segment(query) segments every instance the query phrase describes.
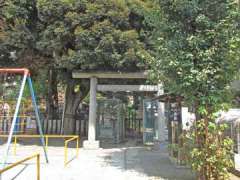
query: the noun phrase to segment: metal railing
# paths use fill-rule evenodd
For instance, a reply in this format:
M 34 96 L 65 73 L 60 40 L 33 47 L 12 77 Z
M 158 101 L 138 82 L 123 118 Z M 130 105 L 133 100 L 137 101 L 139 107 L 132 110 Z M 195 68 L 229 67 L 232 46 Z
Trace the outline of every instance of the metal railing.
M 5 172 L 25 162 L 35 158 L 37 159 L 37 178 L 35 179 L 40 180 L 40 154 L 35 154 L 19 161 L 8 166 L 0 170 L 0 176 Z
M 64 140 L 64 166 L 66 167 L 67 163 L 68 164 L 67 160 L 68 154 L 68 143 L 72 141 L 76 140 L 76 147 L 77 155 L 78 157 L 79 149 L 79 139 L 80 139 L 78 135 L 45 135 L 43 136 L 45 139 L 45 146 L 46 150 L 48 150 L 49 140 L 49 138 L 71 138 L 67 140 Z M 16 155 L 17 151 L 17 144 L 18 138 L 37 138 L 41 137 L 41 135 L 13 135 L 14 142 L 13 147 L 13 154 Z M 9 135 L 0 135 L 0 137 L 5 138 L 9 137 L 7 136 Z
M 65 141 L 64 146 L 64 166 L 66 167 L 69 162 L 68 159 L 68 146 L 69 142 L 71 142 L 75 140 L 76 140 L 76 157 L 78 157 L 79 151 L 79 138 L 77 135 L 76 137 L 72 137 L 72 138 Z

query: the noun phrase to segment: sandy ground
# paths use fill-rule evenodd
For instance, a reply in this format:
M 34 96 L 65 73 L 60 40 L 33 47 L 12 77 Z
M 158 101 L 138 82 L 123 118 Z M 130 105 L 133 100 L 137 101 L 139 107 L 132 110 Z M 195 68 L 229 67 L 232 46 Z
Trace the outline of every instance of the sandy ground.
M 41 152 L 41 180 L 114 180 L 181 180 L 191 180 L 195 179 L 193 174 L 189 169 L 183 168 L 178 168 L 170 162 L 166 149 L 162 147 L 160 148 L 150 148 L 134 145 L 134 143 L 128 143 L 115 147 L 109 147 L 104 149 L 92 150 L 88 150 L 80 149 L 79 156 L 74 158 L 76 151 L 74 148 L 69 148 L 69 160 L 72 160 L 65 168 L 63 163 L 64 159 L 63 155 L 64 153 L 61 143 L 56 143 L 60 146 L 51 146 L 48 148 L 48 152 L 50 163 L 46 165 L 41 147 L 34 145 L 18 145 L 17 156 L 10 155 L 8 162 L 11 163 L 28 156 L 36 152 Z M 36 165 L 34 159 L 3 174 L 2 180 L 36 180 Z M 0 146 L 0 154 L 2 155 L 3 146 Z M 232 177 L 232 180 L 237 180 L 237 177 Z

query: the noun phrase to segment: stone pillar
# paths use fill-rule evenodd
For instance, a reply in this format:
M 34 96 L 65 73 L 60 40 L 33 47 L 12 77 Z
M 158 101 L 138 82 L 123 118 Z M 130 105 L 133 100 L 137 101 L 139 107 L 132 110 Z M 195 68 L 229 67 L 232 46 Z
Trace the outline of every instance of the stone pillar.
M 162 142 L 166 140 L 165 133 L 165 114 L 164 103 L 160 102 L 158 104 L 158 123 L 159 121 L 158 126 L 158 139 L 161 143 Z
M 163 102 L 158 102 L 158 139 L 161 143 L 162 142 L 166 140 L 165 133 L 165 107 Z M 159 96 L 164 94 L 164 90 L 162 84 L 157 85 L 159 86 L 159 90 L 157 94 Z
M 96 141 L 96 126 L 97 108 L 97 101 L 96 97 L 97 91 L 97 78 L 95 77 L 91 77 L 90 82 L 90 96 L 89 113 L 88 131 L 88 140 L 83 142 L 83 147 L 86 149 L 98 149 L 99 147 L 99 141 Z

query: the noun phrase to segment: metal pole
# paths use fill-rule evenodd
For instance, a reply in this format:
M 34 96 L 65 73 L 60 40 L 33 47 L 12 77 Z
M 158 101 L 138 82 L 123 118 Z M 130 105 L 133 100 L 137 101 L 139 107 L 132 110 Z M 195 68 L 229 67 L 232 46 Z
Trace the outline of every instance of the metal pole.
M 77 156 L 78 158 L 79 150 L 79 137 L 77 137 L 76 147 L 77 151 Z
M 48 148 L 48 136 L 46 136 L 46 151 Z
M 16 153 L 17 143 L 17 136 L 15 136 L 14 139 L 14 154 L 16 157 Z
M 40 180 L 40 154 L 37 154 L 37 180 Z
M 63 134 L 64 126 L 64 119 L 65 115 L 66 103 L 66 95 L 67 87 L 65 87 L 64 96 L 64 103 L 62 115 L 61 124 L 61 128 L 60 126 L 61 130 L 60 128 L 60 134 L 62 135 Z M 81 121 L 80 122 L 81 124 Z
M 67 141 L 65 141 L 64 146 L 64 167 L 66 167 L 67 163 L 67 158 L 68 150 L 67 145 Z
M 43 133 L 42 127 L 41 123 L 38 109 L 36 101 L 35 94 L 33 88 L 32 82 L 30 77 L 27 78 L 29 86 L 32 99 L 32 102 L 33 104 L 36 117 L 37 124 L 38 126 L 38 130 L 41 137 L 40 138 L 44 152 L 45 158 L 47 163 L 49 162 L 48 159 L 46 148 L 46 146 Z
M 24 76 L 22 81 L 20 90 L 19 95 L 17 101 L 16 108 L 14 114 L 14 115 L 11 126 L 10 131 L 7 142 L 6 147 L 5 154 L 4 152 L 2 167 L 4 168 L 6 164 L 8 156 L 11 143 L 14 130 L 14 129 L 16 122 L 20 107 L 23 94 L 25 85 L 26 84 L 26 80 L 28 75 L 28 73 L 24 73 Z M 1 176 L 0 174 L 0 178 L 1 180 Z

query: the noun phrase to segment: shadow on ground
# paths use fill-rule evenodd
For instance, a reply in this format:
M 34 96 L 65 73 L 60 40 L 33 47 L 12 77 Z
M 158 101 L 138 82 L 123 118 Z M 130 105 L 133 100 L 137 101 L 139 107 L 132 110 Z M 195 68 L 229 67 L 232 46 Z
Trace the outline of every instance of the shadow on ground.
M 168 155 L 167 148 L 167 143 L 163 146 L 149 147 L 139 146 L 129 146 L 129 143 L 124 143 L 126 145 L 121 144 L 122 148 L 121 147 L 119 151 L 119 144 L 115 151 L 111 151 L 103 158 L 109 165 L 114 166 L 123 170 L 124 171 L 136 172 L 144 175 L 151 179 L 158 179 L 179 180 L 194 180 L 195 178 L 194 173 L 190 169 L 182 167 L 178 167 L 171 163 Z M 117 162 L 122 158 L 122 163 Z M 130 143 L 132 145 L 135 143 Z
M 195 180 L 194 175 L 190 169 L 178 168 L 170 162 L 167 151 L 166 144 L 163 146 L 157 145 L 154 147 L 147 147 L 143 146 L 137 141 L 133 139 L 129 139 L 128 141 L 120 144 L 114 144 L 108 141 L 101 141 L 101 149 L 95 150 L 94 151 L 81 149 L 79 154 L 79 158 L 71 161 L 71 157 L 75 156 L 75 150 L 69 157 L 70 162 L 66 172 L 66 177 L 75 176 L 77 180 L 83 175 L 82 179 L 96 179 L 96 177 L 104 174 L 104 180 L 113 179 L 127 180 L 130 179 L 149 180 L 153 179 L 175 180 Z M 53 169 L 59 168 L 59 173 L 64 173 L 61 168 L 63 164 L 63 150 L 57 147 L 63 147 L 65 141 L 57 139 L 50 139 L 49 144 L 49 152 L 55 156 L 50 160 L 55 164 L 59 164 L 59 166 L 52 166 Z M 19 155 L 23 153 L 22 149 L 25 146 L 33 150 L 35 147 L 39 150 L 40 144 L 39 139 L 20 140 L 18 142 L 20 145 L 19 149 L 20 149 Z M 43 167 L 43 172 L 50 178 L 51 171 L 50 167 L 46 168 Z M 94 172 L 90 174 L 87 173 L 87 169 L 94 169 Z M 71 143 L 69 147 L 75 148 L 75 143 Z M 65 176 L 61 175 L 62 179 Z

